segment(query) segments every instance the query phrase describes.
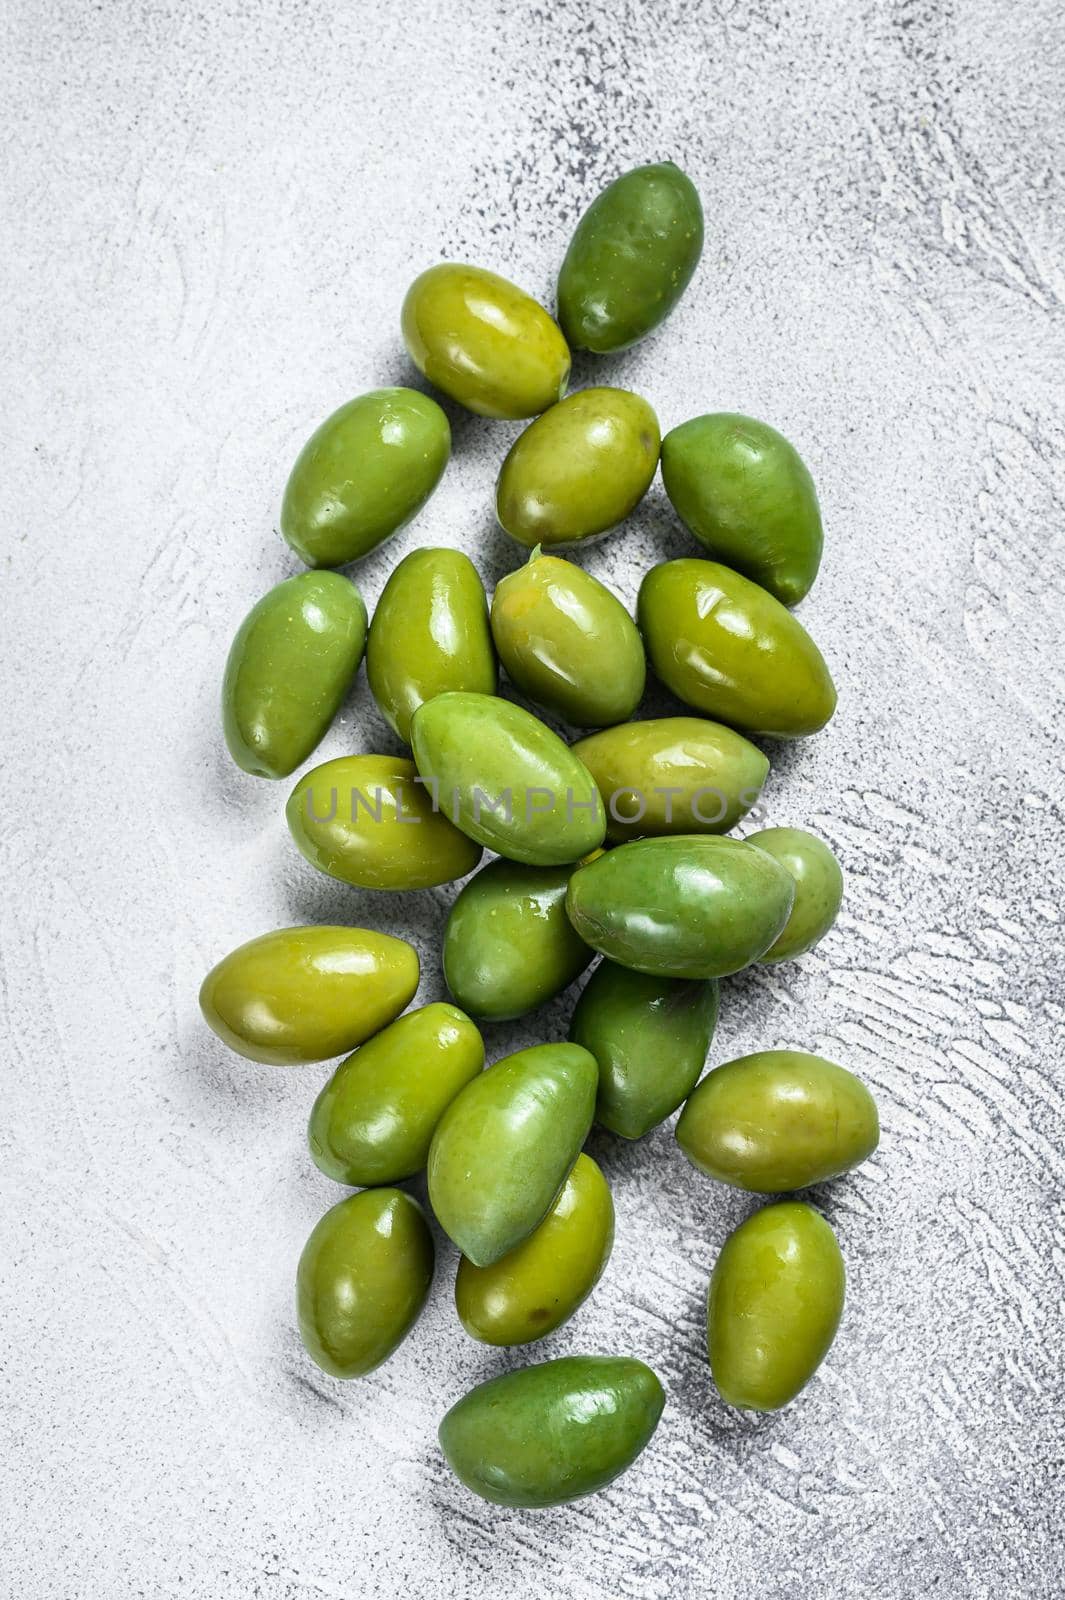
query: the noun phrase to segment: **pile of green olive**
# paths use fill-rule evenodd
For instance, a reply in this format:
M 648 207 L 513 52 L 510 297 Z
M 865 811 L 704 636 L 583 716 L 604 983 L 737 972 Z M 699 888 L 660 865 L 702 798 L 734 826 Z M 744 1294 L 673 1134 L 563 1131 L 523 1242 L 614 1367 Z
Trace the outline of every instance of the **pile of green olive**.
M 457 1315 L 472 1338 L 498 1347 L 530 1343 L 566 1323 L 597 1284 L 613 1246 L 614 1208 L 605 1175 L 582 1149 L 594 1121 L 624 1139 L 639 1139 L 681 1108 L 675 1140 L 692 1165 L 715 1180 L 758 1195 L 787 1195 L 849 1171 L 877 1146 L 878 1114 L 870 1094 L 852 1073 L 811 1053 L 771 1050 L 726 1062 L 701 1078 L 718 1016 L 720 979 L 752 965 L 789 961 L 814 947 L 835 921 L 843 893 L 841 867 L 825 842 L 793 827 L 726 836 L 757 804 L 769 763 L 750 736 L 796 739 L 826 726 L 836 694 L 822 653 L 791 611 L 816 578 L 823 539 L 815 486 L 795 449 L 768 425 L 734 413 L 699 416 L 662 437 L 651 405 L 621 388 L 589 387 L 567 394 L 571 349 L 605 353 L 628 348 L 670 315 L 702 251 L 702 207 L 689 178 L 668 161 L 619 176 L 581 218 L 560 270 L 557 320 L 518 287 L 476 266 L 438 264 L 413 282 L 402 308 L 403 340 L 420 374 L 451 400 L 488 418 L 532 419 L 502 461 L 495 495 L 500 526 L 532 555 L 487 595 L 473 563 L 455 549 L 418 548 L 392 571 L 371 621 L 356 585 L 333 569 L 358 560 L 411 519 L 430 498 L 450 459 L 450 425 L 434 398 L 405 387 L 363 393 L 326 419 L 300 452 L 283 495 L 281 532 L 310 570 L 282 582 L 255 605 L 235 635 L 224 676 L 224 731 L 231 757 L 248 774 L 285 779 L 310 757 L 334 718 L 365 655 L 372 696 L 409 755 L 350 753 L 304 772 L 287 802 L 294 844 L 317 869 L 355 888 L 409 892 L 464 879 L 443 938 L 442 967 L 452 1001 L 406 1011 L 419 985 L 419 958 L 406 940 L 353 926 L 305 926 L 270 932 L 229 953 L 204 980 L 200 1002 L 209 1025 L 237 1053 L 280 1066 L 343 1057 L 312 1108 L 308 1144 L 320 1171 L 358 1192 L 340 1200 L 315 1227 L 298 1264 L 298 1321 L 306 1350 L 327 1374 L 358 1378 L 386 1360 L 416 1323 L 434 1276 L 434 1242 L 424 1210 L 399 1184 L 424 1172 L 436 1221 L 461 1252 L 454 1288 Z M 631 1464 L 653 1435 L 665 1401 L 659 1378 L 638 1359 L 592 1355 L 547 1361 L 482 1382 L 444 1416 L 439 1441 L 457 1477 L 485 1499 L 513 1506 L 555 1505 L 601 1488 Z M 787 1404 L 808 1381 L 832 1344 L 844 1303 L 844 1265 L 832 1228 L 809 1204 L 789 1199 L 757 1209 L 723 1243 L 709 1283 L 706 1342 L 713 1381 L 727 1403 L 765 1412 Z M 655 565 L 641 582 L 636 620 L 604 585 L 556 551 L 617 527 L 645 495 L 660 463 L 667 497 L 705 554 Z M 600 956 L 562 1041 L 527 1048 L 487 1066 L 478 1022 L 518 1019 L 571 985 Z M 647 660 L 683 714 L 631 721 L 644 695 Z M 500 662 L 517 694 L 582 734 L 569 744 L 527 708 L 497 693 Z

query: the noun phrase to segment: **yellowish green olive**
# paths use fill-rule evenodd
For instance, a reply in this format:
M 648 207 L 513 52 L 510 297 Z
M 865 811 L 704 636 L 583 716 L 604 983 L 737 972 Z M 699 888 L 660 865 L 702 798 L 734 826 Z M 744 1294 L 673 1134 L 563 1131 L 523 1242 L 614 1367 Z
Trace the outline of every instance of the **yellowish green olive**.
M 392 729 L 402 740 L 409 742 L 411 717 L 420 704 L 443 691 L 468 691 L 493 695 L 498 680 L 484 587 L 473 563 L 462 552 L 445 548 L 426 548 L 411 552 L 395 567 L 380 597 L 370 627 L 366 649 L 367 678 L 375 700 Z
M 358 669 L 366 638 L 366 607 L 356 586 L 340 574 L 306 572 L 279 583 L 255 605 L 238 630 L 228 655 L 223 686 L 223 722 L 227 747 L 237 765 L 250 774 L 275 779 L 287 776 L 314 751 L 332 722 Z
M 595 728 L 621 722 L 632 714 L 643 693 L 646 668 L 642 642 L 632 617 L 612 592 L 574 563 L 536 551 L 527 563 L 498 583 L 491 606 L 491 628 L 496 647 L 509 677 L 525 695 L 575 725 Z
M 854 1168 L 871 1154 L 880 1139 L 876 1104 L 865 1085 L 850 1072 L 818 1056 L 796 1051 L 766 1051 L 739 1058 L 713 1069 L 690 1095 L 676 1126 L 676 1140 L 696 1168 L 723 1182 L 756 1193 L 785 1193 L 831 1179 Z
M 795 1201 L 766 1206 L 737 1227 L 726 1240 L 713 1270 L 708 1297 L 707 1331 L 708 1353 L 713 1379 L 722 1397 L 733 1406 L 765 1412 L 782 1408 L 802 1390 L 827 1354 L 841 1321 L 845 1292 L 845 1270 L 838 1244 L 830 1225 L 810 1206 Z
M 599 387 L 574 392 L 531 424 L 513 444 L 501 468 L 496 488 L 496 514 L 502 529 L 526 547 L 552 547 L 576 542 L 606 531 L 624 519 L 642 499 L 654 477 L 659 457 L 660 432 L 656 414 L 643 398 L 622 389 Z
M 490 418 L 519 419 L 536 416 L 564 395 L 570 372 L 570 353 L 559 327 L 544 308 L 513 283 L 487 270 L 467 265 L 444 263 L 424 271 L 409 288 L 402 310 L 402 333 L 414 366 L 434 385 L 469 410 Z
M 339 880 L 358 887 L 383 890 L 421 889 L 449 882 L 474 870 L 482 849 L 453 825 L 433 803 L 411 760 L 393 756 L 359 755 L 338 758 L 314 768 L 293 789 L 286 810 L 289 829 L 302 854 L 318 869 Z
M 441 1115 L 460 1090 L 480 1072 L 484 1063 L 484 1046 L 478 1029 L 461 1009 L 445 1003 L 435 1003 L 403 1015 L 341 1063 L 316 1100 L 309 1122 L 308 1141 L 313 1159 L 322 1172 L 342 1183 L 358 1187 L 395 1183 L 424 1169 L 432 1136 Z
M 526 1343 L 542 1338 L 569 1320 L 595 1287 L 609 1259 L 614 1233 L 614 1208 L 609 1186 L 596 1163 L 583 1153 L 577 1159 L 556 1199 L 540 1224 L 525 1240 L 489 1267 L 478 1267 L 462 1256 L 455 1282 L 456 1308 L 465 1329 L 474 1338 L 491 1345 L 506 1346 Z
M 713 562 L 685 558 L 653 566 L 642 582 L 638 602 L 638 619 L 652 667 L 663 683 L 679 698 L 706 715 L 746 732 L 791 739 L 816 732 L 828 722 L 836 707 L 836 691 L 820 650 L 796 618 L 773 595 L 730 569 Z
M 595 779 L 607 810 L 607 835 L 614 840 L 671 834 L 726 833 L 758 802 L 770 768 L 766 756 L 740 734 L 718 723 L 694 717 L 673 717 L 624 723 L 591 735 L 571 747 Z
M 763 830 L 749 836 L 748 842 L 772 856 L 790 873 L 795 883 L 795 897 L 789 919 L 779 937 L 759 961 L 766 965 L 793 959 L 813 948 L 832 927 L 838 915 L 843 896 L 843 874 L 837 859 L 827 844 L 816 836 L 795 828 L 781 827 Z
M 285 489 L 281 512 L 281 532 L 300 558 L 313 567 L 334 567 L 360 559 L 414 517 L 435 489 L 450 457 L 450 429 L 446 416 L 434 399 L 408 388 L 386 388 L 357 397 L 329 416 L 300 452 Z
M 431 1232 L 422 1209 L 410 1195 L 391 1187 L 364 1191 L 339 1202 L 317 1223 L 301 1255 L 297 1276 L 297 1310 L 300 1333 L 307 1352 L 321 1369 L 337 1378 L 350 1379 L 366 1375 L 388 1359 L 408 1333 L 422 1310 L 433 1277 L 434 1251 Z
M 498 1062 L 470 1082 L 446 1109 L 433 1137 L 428 1160 L 428 1190 L 433 1209 L 443 1229 L 476 1266 L 489 1267 L 528 1236 L 547 1214 L 578 1154 L 590 1127 L 595 1101 L 597 1074 L 593 1056 L 573 1044 L 547 1044 L 522 1050 Z
M 418 770 L 437 804 L 468 837 L 510 859 L 533 865 L 557 865 L 577 860 L 603 844 L 606 814 L 591 775 L 558 736 L 532 714 L 502 698 L 480 694 L 451 692 L 438 695 L 418 708 L 411 723 L 412 747 Z
M 250 1059 L 272 1065 L 291 1065 L 328 1059 L 351 1050 L 385 1026 L 407 1006 L 420 980 L 418 954 L 406 941 L 365 929 L 336 926 L 301 926 L 273 931 L 236 948 L 209 972 L 200 990 L 200 1007 L 209 1026 L 230 1048 Z

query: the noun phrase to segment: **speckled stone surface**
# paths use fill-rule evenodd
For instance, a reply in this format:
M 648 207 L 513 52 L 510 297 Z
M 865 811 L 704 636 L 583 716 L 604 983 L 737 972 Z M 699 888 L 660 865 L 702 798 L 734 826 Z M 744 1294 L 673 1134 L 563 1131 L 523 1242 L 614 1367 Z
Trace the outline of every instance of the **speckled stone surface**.
M 26 1600 L 276 1600 L 541 1596 L 808 1600 L 812 1596 L 1058 1597 L 1065 1586 L 1052 1472 L 1061 1455 L 1060 1197 L 1062 1176 L 1063 468 L 1063 21 L 1055 0 L 797 4 L 430 3 L 384 7 L 232 1 L 82 6 L 11 0 L 0 59 L 4 184 L 0 323 L 8 384 L 3 475 L 3 1111 L 0 1117 L 0 1592 Z M 670 1392 L 660 1431 L 631 1474 L 599 1497 L 543 1515 L 488 1509 L 451 1480 L 434 1442 L 438 1417 L 473 1382 L 523 1360 L 473 1345 L 453 1315 L 449 1245 L 423 1323 L 384 1370 L 347 1387 L 312 1367 L 293 1329 L 293 1271 L 305 1235 L 338 1193 L 304 1152 L 304 1121 L 325 1069 L 263 1070 L 231 1057 L 200 1023 L 195 991 L 211 962 L 249 935 L 300 919 L 353 920 L 414 936 L 424 959 L 423 1000 L 442 993 L 436 953 L 453 889 L 402 900 L 344 890 L 302 862 L 282 825 L 285 790 L 237 773 L 220 744 L 216 692 L 229 636 L 253 599 L 296 566 L 276 532 L 280 491 L 297 447 L 327 411 L 361 389 L 412 377 L 398 339 L 398 308 L 408 279 L 441 256 L 492 266 L 548 300 L 571 225 L 600 184 L 628 165 L 671 154 L 705 197 L 707 250 L 690 292 L 668 326 L 629 356 L 578 364 L 577 377 L 629 384 L 653 400 L 664 426 L 722 407 L 764 416 L 796 441 L 816 475 L 826 516 L 827 560 L 801 615 L 836 669 L 840 711 L 824 735 L 774 755 L 766 820 L 815 827 L 842 855 L 848 890 L 839 926 L 808 959 L 727 982 L 714 1055 L 807 1046 L 860 1071 L 882 1104 L 883 1147 L 861 1172 L 816 1193 L 847 1255 L 851 1292 L 838 1344 L 800 1402 L 765 1420 L 728 1412 L 710 1389 L 703 1351 L 703 1294 L 718 1244 L 751 1202 L 694 1174 L 664 1128 L 637 1146 L 592 1138 L 617 1195 L 617 1247 L 599 1291 L 541 1353 L 631 1351 L 654 1365 Z M 417 523 L 357 569 L 371 602 L 398 556 L 426 542 L 461 545 L 492 582 L 519 559 L 491 519 L 493 472 L 516 429 L 456 415 L 454 464 Z M 586 558 L 631 603 L 646 565 L 692 549 L 657 486 L 629 524 Z M 394 748 L 362 680 L 321 753 Z M 491 1054 L 565 1032 L 572 994 L 521 1026 L 488 1030 Z

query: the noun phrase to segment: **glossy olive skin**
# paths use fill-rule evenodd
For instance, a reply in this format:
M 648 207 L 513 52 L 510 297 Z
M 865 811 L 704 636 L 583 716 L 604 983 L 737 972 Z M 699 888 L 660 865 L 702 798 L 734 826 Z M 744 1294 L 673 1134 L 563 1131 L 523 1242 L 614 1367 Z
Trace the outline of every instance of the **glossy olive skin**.
M 470 411 L 491 419 L 525 419 L 546 410 L 565 393 L 570 371 L 570 353 L 560 329 L 544 308 L 513 283 L 485 269 L 459 264 L 439 264 L 422 273 L 409 288 L 401 313 L 403 339 L 416 368 L 435 386 Z
M 547 1044 L 524 1049 L 495 1063 L 467 1085 L 445 1111 L 434 1134 L 428 1159 L 428 1187 L 432 1207 L 443 1229 L 476 1266 L 489 1267 L 528 1236 L 547 1214 L 576 1158 L 592 1123 L 597 1081 L 596 1063 L 588 1052 L 573 1044 Z
M 349 1379 L 366 1375 L 387 1360 L 409 1332 L 423 1308 L 433 1276 L 435 1246 L 423 1210 L 413 1198 L 394 1187 L 362 1191 L 339 1202 L 317 1223 L 301 1255 L 297 1275 L 297 1314 L 303 1345 L 320 1368 L 336 1378 Z
M 440 1445 L 449 1464 L 464 1486 L 487 1501 L 509 1507 L 540 1508 L 567 1503 L 602 1489 L 632 1465 L 652 1437 L 664 1407 L 665 1394 L 655 1374 L 639 1360 L 619 1357 L 570 1356 L 509 1372 L 476 1386 L 446 1414 L 439 1428 Z
M 539 1226 L 523 1241 L 490 1267 L 478 1268 L 464 1256 L 460 1261 L 455 1282 L 455 1305 L 465 1330 L 475 1339 L 494 1346 L 511 1346 L 539 1340 L 569 1320 L 595 1287 L 608 1261 L 614 1237 L 614 1209 L 610 1189 L 599 1167 L 586 1154 L 579 1155 L 556 1200 Z
M 878 1146 L 879 1126 L 876 1104 L 865 1085 L 849 1071 L 817 1056 L 797 1051 L 766 1051 L 739 1058 L 713 1069 L 691 1094 L 677 1123 L 676 1140 L 695 1166 L 713 1178 L 749 1192 L 772 1194 L 793 1191 L 833 1178 L 856 1167 Z
M 579 222 L 561 268 L 558 286 L 559 319 L 571 348 L 606 354 L 630 347 L 665 320 L 683 295 L 701 256 L 703 244 L 703 214 L 697 191 L 684 173 L 669 161 L 638 167 L 620 176 L 598 195 Z
M 312 769 L 293 789 L 285 811 L 290 831 L 302 854 L 319 870 L 356 887 L 384 890 L 424 889 L 463 877 L 477 866 L 482 849 L 453 825 L 441 811 L 434 811 L 431 796 L 418 780 L 414 762 L 394 756 L 359 755 L 338 758 Z
M 411 719 L 418 706 L 442 691 L 468 691 L 493 695 L 497 685 L 497 669 L 488 620 L 488 608 L 484 587 L 473 563 L 462 552 L 445 548 L 427 548 L 410 552 L 397 566 L 388 579 L 372 618 L 366 648 L 367 678 L 376 703 L 396 735 L 409 744 Z
M 623 389 L 600 387 L 576 391 L 537 419 L 516 439 L 504 461 L 496 485 L 496 514 L 502 529 L 526 548 L 564 546 L 600 534 L 623 520 L 641 500 L 656 473 L 661 434 L 655 412 L 644 399 Z
M 328 1059 L 350 1051 L 394 1019 L 412 999 L 420 978 L 417 952 L 406 941 L 368 930 L 344 926 L 302 926 L 273 931 L 243 944 L 220 961 L 205 977 L 198 1000 L 208 1025 L 232 1049 L 251 1060 L 273 1065 L 292 1065 Z
M 794 606 L 806 595 L 818 574 L 823 544 L 821 515 L 813 480 L 795 448 L 770 425 L 735 413 L 716 413 L 697 417 L 672 430 L 663 440 L 661 456 L 663 484 L 678 516 L 714 559 L 756 581 L 785 606 Z
M 795 882 L 795 896 L 791 914 L 780 936 L 760 960 L 765 965 L 791 960 L 813 948 L 832 927 L 838 915 L 843 896 L 843 873 L 838 861 L 828 845 L 814 835 L 796 828 L 779 827 L 760 831 L 748 836 L 748 842 L 769 854 L 789 871 Z
M 793 615 L 764 589 L 723 565 L 696 559 L 680 559 L 656 565 L 645 575 L 638 598 L 638 619 L 652 667 L 663 683 L 679 698 L 706 715 L 746 732 L 781 738 L 803 737 L 824 728 L 836 708 L 836 692 L 828 669 L 814 641 Z
M 533 865 L 556 865 L 576 860 L 601 846 L 605 835 L 605 815 L 599 793 L 589 773 L 558 736 L 532 714 L 506 700 L 482 694 L 451 692 L 439 695 L 419 707 L 411 723 L 412 748 L 419 773 L 438 798 L 439 807 L 469 837 L 509 859 Z
M 450 457 L 450 429 L 446 416 L 436 401 L 414 390 L 396 387 L 372 391 L 349 402 L 328 417 L 302 448 L 284 491 L 281 513 L 281 532 L 296 554 L 311 567 L 334 567 L 360 559 L 413 518 L 435 490 Z
M 720 993 L 716 981 L 663 978 L 635 972 L 604 958 L 582 992 L 571 1021 L 569 1038 L 592 1052 L 600 1071 L 595 1120 L 614 1133 L 631 1140 L 640 1138 L 667 1118 L 689 1096 L 703 1069 L 717 1019 Z
M 572 983 L 593 959 L 593 952 L 577 934 L 567 916 L 565 902 L 571 866 L 535 867 L 498 858 L 488 863 L 461 890 L 450 912 L 443 941 L 443 969 L 448 988 L 456 1002 L 474 1017 L 494 1022 L 514 1019 L 544 1003 Z
M 764 1412 L 778 1410 L 795 1397 L 813 1375 L 830 1348 L 841 1319 L 845 1293 L 845 1268 L 836 1238 L 829 1224 L 809 1206 L 796 1201 L 768 1205 L 747 1219 L 729 1235 L 713 1269 L 708 1295 L 707 1340 L 712 1377 L 723 1399 L 733 1406 Z
M 478 1029 L 460 1009 L 445 1003 L 435 1003 L 403 1015 L 340 1064 L 316 1100 L 309 1120 L 308 1141 L 314 1163 L 329 1177 L 353 1187 L 395 1183 L 421 1171 L 426 1163 L 432 1135 L 448 1104 L 484 1067 L 484 1046 Z
M 756 961 L 785 925 L 795 890 L 790 875 L 767 855 L 740 841 L 713 836 L 688 835 L 665 838 L 648 838 L 625 843 L 578 869 L 570 880 L 566 910 L 582 939 L 623 967 L 658 976 L 707 979 L 729 975 Z
M 595 779 L 607 809 L 607 836 L 616 842 L 643 836 L 727 832 L 757 803 L 770 769 L 765 755 L 739 733 L 718 723 L 694 717 L 675 717 L 630 722 L 590 735 L 571 747 Z
M 340 707 L 361 662 L 367 632 L 366 607 L 356 586 L 339 574 L 307 572 L 288 579 L 271 589 L 248 613 L 234 637 L 225 668 L 222 699 L 224 733 L 229 754 L 243 771 L 275 780 L 290 775 L 317 747 Z
M 572 562 L 534 552 L 529 562 L 503 579 L 496 587 L 491 608 L 491 630 L 499 656 L 511 680 L 527 697 L 579 727 L 601 727 L 626 720 L 631 715 L 643 694 L 646 672 L 643 644 L 632 617 L 612 592 Z

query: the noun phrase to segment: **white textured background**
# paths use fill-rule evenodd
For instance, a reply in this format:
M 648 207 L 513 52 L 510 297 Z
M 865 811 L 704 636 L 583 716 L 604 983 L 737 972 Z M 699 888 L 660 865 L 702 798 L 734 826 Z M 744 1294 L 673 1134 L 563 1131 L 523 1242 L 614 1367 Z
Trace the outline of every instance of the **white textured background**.
M 661 4 L 361 3 L 7 0 L 1 70 L 6 410 L 3 443 L 3 1067 L 0 1267 L 0 1593 L 24 1600 L 510 1597 L 1060 1596 L 1065 1577 L 1052 1511 L 1062 1389 L 1053 1203 L 1061 1188 L 1063 548 L 1063 24 L 1058 0 Z M 485 1508 L 448 1477 L 434 1443 L 438 1417 L 468 1386 L 511 1360 L 467 1340 L 449 1304 L 454 1252 L 441 1248 L 435 1296 L 417 1332 L 379 1375 L 344 1387 L 305 1359 L 292 1324 L 292 1272 L 305 1235 L 337 1193 L 304 1153 L 304 1119 L 326 1069 L 259 1069 L 227 1054 L 197 1018 L 197 984 L 225 950 L 274 924 L 346 918 L 418 937 L 425 1000 L 441 994 L 436 952 L 452 889 L 406 900 L 348 892 L 302 863 L 281 824 L 284 793 L 226 762 L 216 710 L 229 635 L 255 597 L 297 566 L 275 532 L 280 493 L 295 451 L 318 420 L 356 391 L 411 377 L 397 334 L 406 282 L 440 256 L 473 260 L 512 276 L 545 299 L 578 212 L 618 169 L 671 154 L 693 175 L 706 205 L 707 251 L 681 310 L 636 353 L 576 370 L 638 388 L 669 427 L 707 408 L 764 416 L 796 440 L 815 473 L 825 510 L 827 560 L 802 614 L 836 671 L 841 708 L 824 735 L 775 755 L 768 820 L 813 825 L 842 855 L 849 886 L 840 924 L 812 958 L 728 982 L 714 1058 L 784 1044 L 820 1050 L 864 1074 L 882 1104 L 883 1146 L 867 1167 L 816 1195 L 840 1233 L 852 1284 L 842 1333 L 817 1381 L 791 1409 L 762 1421 L 729 1413 L 711 1391 L 702 1346 L 704 1283 L 722 1236 L 751 1203 L 696 1176 L 663 1129 L 637 1147 L 593 1136 L 618 1201 L 618 1245 L 599 1292 L 542 1350 L 638 1353 L 663 1375 L 670 1403 L 652 1446 L 631 1473 L 599 1498 L 538 1516 Z M 513 428 L 456 416 L 454 464 L 422 517 L 356 573 L 371 602 L 397 558 L 420 543 L 461 544 L 493 582 L 518 556 L 491 524 L 491 483 Z M 657 487 L 629 525 L 587 555 L 630 601 L 647 564 L 692 549 Z M 362 680 L 320 755 L 391 747 Z M 489 1030 L 491 1054 L 564 1032 L 572 995 L 520 1028 Z

